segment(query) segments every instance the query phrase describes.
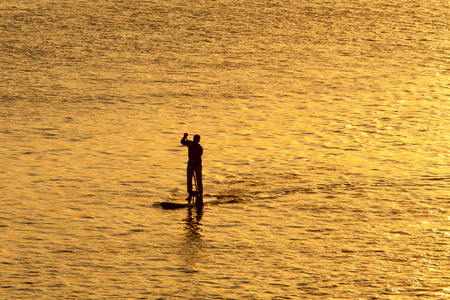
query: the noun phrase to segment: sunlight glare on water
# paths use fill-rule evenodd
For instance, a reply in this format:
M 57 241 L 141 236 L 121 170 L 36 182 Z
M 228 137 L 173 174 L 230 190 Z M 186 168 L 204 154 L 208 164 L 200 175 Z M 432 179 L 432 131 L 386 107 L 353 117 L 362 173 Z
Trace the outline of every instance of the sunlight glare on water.
M 0 2 L 1 31 L 0 159 L 0 299 L 370 299 L 449 298 L 449 145 L 449 3 L 440 0 L 308 1 L 107 1 L 5 1 Z M 198 209 L 162 210 L 159 202 L 186 198 L 185 173 L 187 150 L 179 143 L 184 132 L 202 135 L 205 194 L 218 197 L 221 202 Z

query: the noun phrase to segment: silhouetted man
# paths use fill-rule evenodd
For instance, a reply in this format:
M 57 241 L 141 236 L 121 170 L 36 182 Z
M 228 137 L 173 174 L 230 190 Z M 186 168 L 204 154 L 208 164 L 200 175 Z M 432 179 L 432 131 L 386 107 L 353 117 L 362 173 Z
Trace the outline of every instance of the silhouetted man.
M 191 198 L 192 197 L 197 195 L 202 197 L 203 192 L 202 177 L 202 159 L 201 157 L 203 153 L 203 147 L 199 144 L 200 140 L 200 135 L 195 135 L 193 141 L 187 140 L 188 133 L 184 133 L 184 135 L 180 143 L 188 147 L 188 155 L 189 159 L 187 167 L 187 190 L 190 196 L 186 199 L 190 202 Z M 193 193 L 192 188 L 192 178 L 194 174 L 197 182 L 197 194 Z

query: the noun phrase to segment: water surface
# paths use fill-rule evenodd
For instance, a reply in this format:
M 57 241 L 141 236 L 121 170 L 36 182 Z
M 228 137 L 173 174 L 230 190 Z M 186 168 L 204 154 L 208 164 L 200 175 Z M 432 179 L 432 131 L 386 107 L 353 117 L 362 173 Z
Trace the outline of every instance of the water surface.
M 1 24 L 0 163 L 0 299 L 293 299 L 360 298 L 403 299 L 416 297 L 449 298 L 449 177 L 448 170 L 449 59 L 448 2 L 436 0 L 416 1 L 264 1 L 30 1 L 3 1 L 0 5 Z M 184 132 L 202 135 L 205 192 L 227 202 L 197 210 L 161 210 L 159 201 L 184 198 L 187 151 L 179 143 Z

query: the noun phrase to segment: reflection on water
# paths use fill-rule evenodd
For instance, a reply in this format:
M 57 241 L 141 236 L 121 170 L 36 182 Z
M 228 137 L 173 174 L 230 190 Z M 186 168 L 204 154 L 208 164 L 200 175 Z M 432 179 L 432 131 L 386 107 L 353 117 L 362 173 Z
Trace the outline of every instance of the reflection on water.
M 203 209 L 204 208 L 201 207 L 197 208 L 188 208 L 187 211 L 187 217 L 182 221 L 186 221 L 185 222 L 186 237 L 190 240 L 194 241 L 199 240 L 201 240 L 202 236 L 201 232 L 202 230 L 201 226 L 202 224 L 200 223 L 203 215 Z
M 188 275 L 194 273 L 198 273 L 199 264 L 201 264 L 207 254 L 205 251 L 205 246 L 202 240 L 202 226 L 201 221 L 203 214 L 203 208 L 188 208 L 186 217 L 182 220 L 184 223 L 184 234 L 185 238 L 179 245 L 178 251 L 181 259 L 180 271 Z M 188 285 L 190 284 L 195 284 L 191 277 L 186 281 Z
M 449 59 L 448 2 L 439 0 L 309 1 L 203 1 L 85 1 L 3 0 L 0 4 L 0 55 L 0 227 L 1 299 L 71 298 L 254 299 L 393 298 L 448 298 L 449 212 Z M 152 203 L 185 197 L 185 151 L 178 142 L 182 132 L 194 132 L 203 136 L 205 193 L 237 201 L 187 210 L 163 211 Z

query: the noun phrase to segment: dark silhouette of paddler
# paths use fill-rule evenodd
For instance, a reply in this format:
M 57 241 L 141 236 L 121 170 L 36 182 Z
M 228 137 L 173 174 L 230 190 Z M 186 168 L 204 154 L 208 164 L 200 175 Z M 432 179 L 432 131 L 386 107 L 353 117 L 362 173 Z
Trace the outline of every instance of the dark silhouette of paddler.
M 197 200 L 200 200 L 203 204 L 202 197 L 203 193 L 202 174 L 202 159 L 203 149 L 201 145 L 199 144 L 200 140 L 200 135 L 195 135 L 193 141 L 187 140 L 188 134 L 189 133 L 185 133 L 180 143 L 188 147 L 188 154 L 189 160 L 187 166 L 187 190 L 189 194 L 188 198 L 185 200 L 191 201 L 192 197 L 197 196 Z M 193 176 L 196 181 L 197 191 L 193 193 L 193 186 L 192 182 Z

